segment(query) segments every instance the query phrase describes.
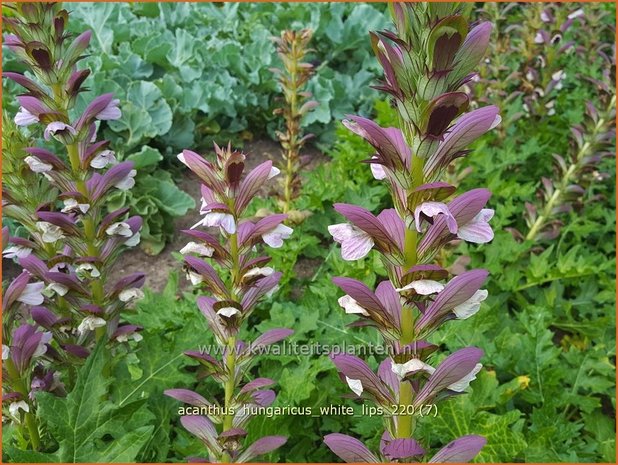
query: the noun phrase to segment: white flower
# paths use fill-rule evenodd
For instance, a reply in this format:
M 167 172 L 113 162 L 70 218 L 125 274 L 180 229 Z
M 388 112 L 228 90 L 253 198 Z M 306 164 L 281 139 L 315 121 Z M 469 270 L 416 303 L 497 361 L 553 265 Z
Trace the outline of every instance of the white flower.
M 289 238 L 293 231 L 293 229 L 289 227 L 282 224 L 279 224 L 273 229 L 263 234 L 262 233 L 262 238 L 266 244 L 274 248 L 280 248 L 283 244 L 283 240 Z
M 495 128 L 501 123 L 502 119 L 500 115 L 499 114 L 495 116 L 494 120 L 489 128 L 490 130 Z
M 104 327 L 107 321 L 102 318 L 94 316 L 87 316 L 81 322 L 77 329 L 80 334 L 84 334 L 87 331 L 93 331 L 99 327 Z
M 137 172 L 136 170 L 131 170 L 126 176 L 115 184 L 113 186 L 117 188 L 124 191 L 131 189 L 135 184 L 135 180 L 134 177 L 136 176 Z
M 44 297 L 42 293 L 44 289 L 45 285 L 43 282 L 36 282 L 27 284 L 21 294 L 16 300 L 28 305 L 39 305 L 43 303 Z
M 33 352 L 33 357 L 39 357 L 45 354 L 47 350 L 47 348 L 46 344 L 49 343 L 52 337 L 52 333 L 50 332 L 45 332 L 41 338 L 34 353 Z
M 328 230 L 336 242 L 341 244 L 341 255 L 343 259 L 348 261 L 361 259 L 367 255 L 374 245 L 374 241 L 369 234 L 353 225 L 346 223 L 342 223 L 329 226 Z
M 9 346 L 3 344 L 2 347 L 2 360 L 6 360 L 9 358 L 10 354 L 10 350 Z
M 32 249 L 28 247 L 20 245 L 14 245 L 6 248 L 2 253 L 3 257 L 8 259 L 15 258 L 24 258 L 30 255 Z
M 190 253 L 194 253 L 203 256 L 208 257 L 212 257 L 215 248 L 201 244 L 191 241 L 184 246 L 180 251 L 181 254 L 185 255 Z
M 255 267 L 250 270 L 246 273 L 244 274 L 243 279 L 246 279 L 260 276 L 264 276 L 264 277 L 272 275 L 274 273 L 274 269 L 271 267 Z
M 65 132 L 73 136 L 75 136 L 77 133 L 76 129 L 69 125 L 65 123 L 59 121 L 55 121 L 48 124 L 44 131 L 44 139 L 49 141 L 53 135 L 55 137 L 57 133 L 61 132 Z
M 128 240 L 126 240 L 124 244 L 129 247 L 133 247 L 139 244 L 141 239 L 141 237 L 140 232 L 136 232 L 135 234 L 131 236 Z
M 43 173 L 48 172 L 53 170 L 53 165 L 42 161 L 38 157 L 34 156 L 28 156 L 24 158 L 24 161 L 34 173 Z
M 81 263 L 76 269 L 76 274 L 80 280 L 96 278 L 100 277 L 100 272 L 97 267 L 90 263 Z
M 277 169 L 279 168 L 272 166 L 267 179 L 271 179 L 280 174 L 280 169 Z
M 468 242 L 477 243 L 486 243 L 491 241 L 494 236 L 493 231 L 488 223 L 494 215 L 494 209 L 482 209 L 474 218 L 467 223 L 460 226 L 457 233 L 457 237 Z
M 380 164 L 374 163 L 370 163 L 370 167 L 373 177 L 377 180 L 382 180 L 386 178 L 386 173 L 383 166 Z M 375 156 L 372 156 L 372 159 L 376 159 L 379 157 Z
M 236 231 L 236 226 L 233 215 L 228 213 L 220 212 L 207 211 L 202 219 L 197 223 L 190 228 L 193 229 L 199 226 L 210 227 L 219 227 L 223 230 L 229 234 L 234 234 Z
M 59 283 L 51 282 L 53 283 L 48 284 L 48 285 L 45 290 L 45 293 L 51 296 L 52 293 L 56 293 L 60 296 L 64 296 L 68 291 L 70 289 L 66 286 Z
M 202 282 L 203 282 L 203 277 L 199 274 L 191 270 L 187 270 L 187 279 L 191 280 L 192 285 L 196 285 Z
M 478 312 L 480 308 L 482 302 L 487 298 L 488 294 L 487 290 L 477 290 L 471 298 L 453 308 L 453 312 L 454 312 L 458 319 L 466 319 Z
M 537 44 L 542 44 L 545 42 L 544 39 L 543 35 L 539 32 L 537 32 L 534 38 L 534 42 Z
M 105 168 L 106 166 L 115 164 L 117 160 L 113 151 L 109 150 L 103 150 L 96 155 L 90 162 L 90 165 L 92 168 L 99 169 Z
M 120 103 L 120 99 L 112 99 L 104 109 L 98 113 L 95 117 L 100 120 L 115 120 L 120 119 L 122 115 L 120 110 L 118 106 Z
M 540 18 L 543 22 L 547 23 L 551 22 L 551 18 L 550 17 L 547 13 L 546 11 L 542 11 L 540 17 Z
M 87 213 L 90 208 L 90 204 L 80 204 L 77 200 L 72 198 L 68 198 L 63 201 L 65 207 L 60 212 L 66 213 L 70 213 L 77 210 L 84 214 Z
M 16 418 L 18 417 L 20 409 L 27 413 L 28 411 L 29 413 L 29 406 L 26 402 L 22 400 L 23 401 L 13 402 L 9 405 L 9 411 L 10 415 Z
M 119 299 L 123 302 L 130 302 L 144 298 L 144 294 L 142 290 L 138 288 L 128 288 L 130 289 L 125 289 L 119 293 Z
M 134 333 L 126 334 L 120 334 L 120 335 L 116 337 L 116 341 L 119 342 L 127 342 L 131 339 L 135 341 L 136 342 L 143 340 L 143 336 L 138 332 L 132 332 Z
M 346 314 L 360 314 L 366 316 L 370 316 L 366 309 L 359 305 L 358 302 L 348 295 L 344 295 L 338 299 L 338 304 L 344 309 Z
M 577 10 L 573 12 L 568 15 L 568 19 L 574 19 L 585 15 L 584 10 L 580 8 L 580 9 Z
M 470 382 L 476 379 L 476 375 L 481 369 L 483 365 L 478 363 L 471 372 L 458 381 L 448 386 L 448 389 L 457 392 L 462 392 L 469 387 Z
M 416 358 L 413 358 L 408 361 L 402 364 L 392 363 L 391 368 L 392 372 L 396 374 L 400 380 L 404 378 L 408 373 L 422 370 L 427 372 L 431 374 L 435 369 L 429 365 Z
M 106 228 L 106 234 L 113 236 L 132 237 L 133 233 L 129 225 L 125 222 L 118 222 L 114 223 Z
M 353 379 L 349 378 L 346 375 L 346 381 L 351 390 L 357 395 L 360 396 L 364 390 L 361 381 L 357 379 Z
M 457 223 L 454 217 L 451 213 L 446 204 L 441 202 L 427 201 L 429 202 L 424 202 L 420 205 L 416 207 L 414 214 L 414 219 L 417 231 L 422 232 L 421 221 L 421 213 L 427 217 L 434 218 L 439 215 L 443 215 L 446 221 L 447 226 L 450 232 L 454 234 L 457 232 Z
M 239 309 L 238 309 L 234 307 L 224 307 L 220 309 L 217 312 L 218 315 L 223 316 L 229 318 L 235 315 L 240 313 Z
M 42 238 L 43 242 L 49 243 L 53 243 L 65 237 L 61 228 L 48 222 L 40 221 L 36 223 L 37 228 L 42 232 Z
M 17 126 L 27 126 L 39 122 L 39 118 L 31 113 L 26 109 L 24 107 L 20 107 L 19 112 L 14 116 L 14 121 Z
M 554 81 L 558 81 L 558 82 L 562 80 L 566 77 L 566 73 L 562 70 L 559 70 L 552 74 L 552 80 Z
M 444 285 L 436 281 L 432 280 L 417 280 L 412 282 L 401 288 L 397 288 L 396 291 L 400 292 L 412 289 L 419 295 L 429 295 L 441 292 L 444 288 Z

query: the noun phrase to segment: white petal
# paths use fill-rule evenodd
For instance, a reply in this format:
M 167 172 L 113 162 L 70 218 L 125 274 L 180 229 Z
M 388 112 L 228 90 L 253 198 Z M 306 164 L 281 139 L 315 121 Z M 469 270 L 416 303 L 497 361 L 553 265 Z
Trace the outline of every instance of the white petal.
M 109 150 L 104 150 L 99 153 L 91 160 L 90 165 L 92 168 L 99 169 L 105 168 L 108 165 L 116 163 L 116 159 L 114 151 Z
M 202 282 L 203 282 L 203 277 L 199 274 L 192 271 L 188 271 L 187 273 L 187 277 L 191 282 L 193 285 L 197 285 Z
M 212 257 L 214 251 L 214 247 L 207 246 L 191 241 L 184 246 L 179 252 L 184 255 L 191 253 L 195 253 L 202 256 L 208 257 Z
M 128 223 L 124 222 L 118 222 L 111 225 L 106 228 L 106 234 L 111 236 L 115 236 L 132 237 L 133 233 Z
M 21 106 L 19 110 L 15 116 L 14 121 L 17 126 L 27 126 L 39 122 L 39 118 L 31 113 Z
M 50 332 L 45 332 L 42 337 L 34 353 L 33 352 L 33 357 L 39 357 L 45 354 L 47 350 L 47 346 L 45 345 L 50 342 L 52 337 L 52 333 Z
M 28 405 L 25 401 L 21 400 L 23 401 L 13 402 L 9 405 L 9 412 L 11 416 L 16 417 L 18 416 L 18 413 L 20 409 L 24 411 L 25 412 L 29 412 L 29 407 Z
M 24 158 L 24 162 L 29 165 L 30 170 L 36 173 L 43 173 L 48 172 L 53 170 L 53 165 L 47 163 L 42 161 L 35 156 L 28 156 Z
M 534 42 L 537 44 L 542 44 L 544 43 L 544 39 L 542 34 L 539 32 L 537 32 L 536 36 L 535 34 Z
M 140 243 L 141 237 L 140 232 L 136 232 L 136 233 L 132 235 L 129 239 L 124 242 L 124 245 L 131 247 L 138 245 Z
M 64 238 L 64 235 L 61 228 L 48 222 L 41 221 L 36 223 L 37 228 L 42 232 L 42 241 L 48 243 L 52 243 Z
M 342 258 L 348 261 L 357 260 L 365 257 L 374 246 L 374 241 L 366 232 L 348 223 L 342 223 L 329 226 L 327 231 L 332 235 L 334 240 L 342 245 Z
M 280 169 L 277 169 L 279 168 L 272 166 L 267 179 L 271 179 L 279 174 L 280 174 Z
M 67 286 L 57 283 L 51 283 L 46 287 L 46 291 L 52 291 L 61 296 L 63 296 L 67 293 L 69 289 Z
M 2 347 L 2 360 L 6 360 L 9 358 L 10 354 L 10 350 L 9 346 L 3 344 Z
M 144 293 L 141 289 L 137 288 L 128 288 L 130 289 L 125 289 L 119 293 L 119 299 L 123 302 L 130 302 L 135 300 L 139 300 L 144 298 Z
M 453 312 L 454 312 L 458 319 L 466 319 L 478 312 L 480 308 L 482 302 L 487 298 L 488 294 L 487 290 L 478 290 L 471 298 L 459 305 L 453 308 Z
M 289 238 L 293 231 L 293 229 L 289 227 L 282 224 L 279 224 L 272 230 L 262 234 L 262 238 L 267 245 L 274 248 L 280 248 L 283 244 L 283 240 Z
M 493 231 L 488 223 L 488 221 L 494 216 L 494 210 L 490 209 L 482 209 L 471 221 L 460 227 L 457 235 L 459 238 L 469 242 L 478 243 L 486 243 L 492 240 L 494 236 Z
M 228 318 L 232 317 L 233 315 L 240 314 L 240 310 L 234 307 L 223 307 L 217 311 L 217 314 Z
M 403 379 L 408 373 L 412 372 L 416 372 L 422 370 L 430 374 L 434 372 L 436 369 L 416 358 L 413 358 L 403 364 L 391 363 L 391 370 L 400 378 L 398 379 Z
M 30 255 L 33 249 L 23 246 L 19 245 L 15 245 L 6 248 L 2 253 L 3 257 L 8 259 L 13 258 L 24 258 Z
M 381 164 L 371 163 L 370 162 L 370 167 L 373 177 L 377 180 L 382 180 L 386 178 L 386 173 L 383 166 Z M 376 157 L 371 157 L 374 158 L 378 158 Z
M 361 381 L 357 379 L 353 379 L 349 378 L 346 375 L 346 381 L 351 390 L 357 395 L 360 396 L 364 390 Z
M 42 282 L 36 282 L 34 283 L 30 283 L 26 285 L 23 291 L 17 300 L 25 304 L 30 305 L 38 305 L 43 304 L 44 298 L 42 293 L 46 285 Z
M 245 279 L 254 277 L 259 276 L 269 276 L 273 274 L 274 270 L 272 267 L 255 267 L 250 270 L 246 273 L 244 274 L 243 278 Z
M 136 176 L 137 172 L 136 170 L 131 170 L 126 176 L 114 185 L 114 187 L 124 191 L 131 189 L 135 184 L 135 180 L 134 177 Z
M 448 389 L 457 392 L 462 392 L 469 387 L 470 382 L 476 379 L 476 374 L 482 369 L 482 364 L 478 363 L 472 371 L 468 374 L 458 381 L 448 386 Z
M 78 327 L 78 331 L 81 335 L 87 331 L 92 331 L 99 327 L 102 327 L 106 325 L 106 321 L 99 317 L 92 316 L 88 316 L 84 318 Z
M 366 309 L 359 305 L 358 302 L 348 295 L 344 295 L 338 299 L 338 304 L 344 309 L 346 314 L 360 314 L 366 316 L 370 316 Z
M 401 288 L 396 289 L 397 292 L 413 289 L 417 294 L 422 295 L 429 295 L 441 292 L 444 288 L 444 285 L 436 281 L 432 280 L 417 280 L 412 282 Z
M 574 19 L 578 17 L 584 16 L 584 10 L 580 8 L 580 9 L 577 10 L 568 15 L 568 19 Z

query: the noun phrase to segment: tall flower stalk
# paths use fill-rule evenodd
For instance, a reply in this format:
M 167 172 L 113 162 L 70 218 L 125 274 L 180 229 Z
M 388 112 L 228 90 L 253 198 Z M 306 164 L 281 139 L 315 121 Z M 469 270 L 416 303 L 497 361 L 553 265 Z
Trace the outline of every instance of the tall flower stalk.
M 245 165 L 245 155 L 228 147 L 223 149 L 215 145 L 216 162 L 212 163 L 194 152 L 185 150 L 178 158 L 201 179 L 202 204 L 200 212 L 204 217 L 191 229 L 184 232 L 192 239 L 182 250 L 188 279 L 196 286 L 207 291 L 209 295 L 198 298 L 197 304 L 207 321 L 216 341 L 216 351 L 189 351 L 185 354 L 200 363 L 202 375 L 211 377 L 222 386 L 222 397 L 206 399 L 196 392 L 185 389 L 168 389 L 165 394 L 198 409 L 199 415 L 188 414 L 181 417 L 181 424 L 204 443 L 208 453 L 208 460 L 214 462 L 246 462 L 258 455 L 272 451 L 287 442 L 284 436 L 270 436 L 262 438 L 247 446 L 243 444 L 247 432 L 245 428 L 258 408 L 270 405 L 275 399 L 275 392 L 266 388 L 274 384 L 274 380 L 262 378 L 246 381 L 252 360 L 264 347 L 282 340 L 294 332 L 288 329 L 272 329 L 248 344 L 239 339 L 239 333 L 261 299 L 270 296 L 276 289 L 282 274 L 267 266 L 270 257 L 256 255 L 258 246 L 263 243 L 274 248 L 281 247 L 293 230 L 282 223 L 287 217 L 283 214 L 274 214 L 254 221 L 247 214 L 247 206 L 266 182 L 279 173 L 270 161 L 264 162 L 243 176 Z M 219 236 L 200 230 L 201 227 L 217 229 Z M 218 265 L 216 270 L 206 259 Z
M 489 222 L 494 212 L 486 207 L 491 192 L 481 187 L 455 196 L 456 188 L 441 180 L 448 165 L 455 159 L 468 153 L 470 144 L 500 122 L 497 107 L 489 106 L 467 112 L 469 97 L 458 89 L 474 77 L 473 71 L 487 48 L 491 30 L 490 23 L 481 23 L 470 29 L 457 5 L 441 3 L 396 3 L 391 6 L 396 30 L 371 33 L 371 41 L 384 71 L 385 80 L 377 87 L 390 95 L 399 113 L 399 127 L 383 128 L 363 117 L 351 116 L 343 124 L 371 144 L 377 152 L 368 162 L 376 179 L 388 183 L 394 206 L 375 215 L 356 205 L 336 204 L 335 209 L 349 221 L 331 226 L 329 230 L 335 241 L 340 243 L 344 260 L 359 260 L 374 249 L 380 254 L 389 277 L 373 291 L 362 282 L 341 276 L 333 280 L 346 294 L 338 300 L 345 312 L 361 318 L 354 325 L 375 327 L 381 334 L 390 356 L 380 364 L 377 374 L 361 359 L 350 355 L 333 355 L 332 359 L 342 378 L 357 397 L 377 403 L 389 414 L 384 417 L 385 429 L 378 454 L 372 452 L 357 439 L 338 433 L 327 435 L 324 442 L 346 462 L 417 461 L 427 451 L 413 439 L 419 409 L 433 408 L 442 399 L 464 392 L 481 368 L 482 350 L 474 347 L 462 348 L 439 362 L 438 346 L 428 341 L 432 333 L 447 321 L 470 318 L 478 311 L 487 294 L 481 287 L 487 276 L 486 270 L 478 269 L 465 272 L 449 280 L 449 272 L 432 262 L 442 246 L 454 240 L 485 244 L 494 237 Z M 486 443 L 483 437 L 470 435 L 456 439 L 434 455 L 432 461 L 470 461 Z
M 599 112 L 590 101 L 586 104 L 586 110 L 587 118 L 582 125 L 572 127 L 573 141 L 573 150 L 570 156 L 564 157 L 554 154 L 556 179 L 543 178 L 541 192 L 543 203 L 538 207 L 530 203 L 526 203 L 526 221 L 529 227 L 525 239 L 530 241 L 556 238 L 559 234 L 561 223 L 558 217 L 561 213 L 570 212 L 583 196 L 590 185 L 607 177 L 608 175 L 597 170 L 602 158 L 614 155 L 615 131 L 615 109 L 616 99 L 615 95 L 611 95 L 605 104 L 605 108 Z
M 12 15 L 3 19 L 7 32 L 5 43 L 20 59 L 30 72 L 26 75 L 12 72 L 2 74 L 23 87 L 26 92 L 17 97 L 20 107 L 14 118 L 15 125 L 28 128 L 32 139 L 40 143 L 24 147 L 24 139 L 10 144 L 2 164 L 10 169 L 3 185 L 3 214 L 24 227 L 29 237 L 2 237 L 8 243 L 2 254 L 18 261 L 25 271 L 10 284 L 4 296 L 13 295 L 15 301 L 5 302 L 3 354 L 7 371 L 3 387 L 9 396 L 27 390 L 28 411 L 33 412 L 35 407 L 34 393 L 38 390 L 54 391 L 60 387 L 59 376 L 64 375 L 66 384 L 71 384 L 75 365 L 88 355 L 95 341 L 126 341 L 140 329 L 131 325 L 121 325 L 121 313 L 140 296 L 145 275 L 137 273 L 118 280 L 111 273 L 114 262 L 124 249 L 138 244 L 141 217 L 126 218 L 127 208 L 106 213 L 106 200 L 114 189 L 131 189 L 135 172 L 130 162 L 117 164 L 107 141 L 97 141 L 97 130 L 102 121 L 120 119 L 119 101 L 108 93 L 90 100 L 81 112 L 75 103 L 90 72 L 77 67 L 90 41 L 91 33 L 85 32 L 76 37 L 66 31 L 69 15 L 59 4 L 23 3 L 11 5 Z M 33 306 L 27 316 L 47 331 L 42 333 L 33 325 L 19 322 L 14 307 L 20 302 Z M 31 342 L 37 338 L 45 341 L 29 357 Z M 31 294 L 36 287 L 37 294 L 24 300 L 23 293 Z M 30 445 L 38 448 L 33 434 Z M 12 371 L 11 362 L 21 368 Z
M 277 48 L 277 52 L 283 65 L 282 69 L 275 68 L 271 69 L 276 76 L 283 93 L 284 106 L 275 110 L 274 114 L 283 116 L 285 123 L 285 131 L 276 133 L 283 149 L 283 161 L 281 168 L 283 175 L 283 194 L 282 205 L 284 213 L 290 211 L 293 201 L 298 195 L 300 188 L 299 170 L 301 165 L 300 153 L 306 141 L 313 137 L 313 134 L 303 134 L 301 123 L 304 116 L 318 105 L 318 101 L 310 100 L 312 94 L 304 89 L 314 72 L 312 64 L 303 61 L 308 53 L 312 51 L 308 46 L 312 36 L 312 31 L 308 29 L 300 31 L 287 30 L 282 32 L 280 38 L 274 38 Z

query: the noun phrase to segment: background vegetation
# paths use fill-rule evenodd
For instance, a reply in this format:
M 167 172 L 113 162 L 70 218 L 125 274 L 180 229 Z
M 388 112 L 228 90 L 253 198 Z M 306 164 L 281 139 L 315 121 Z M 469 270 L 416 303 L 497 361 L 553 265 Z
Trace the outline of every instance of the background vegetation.
M 561 40 L 575 43 L 570 53 L 557 54 L 548 66 L 566 73 L 562 89 L 552 90 L 553 111 L 527 111 L 524 105 L 532 92 L 525 77 L 528 67 L 538 67 L 535 58 L 548 52 L 535 43 L 543 4 L 471 4 L 473 17 L 493 20 L 497 25 L 480 81 L 470 89 L 481 106 L 488 100 L 502 107 L 503 128 L 485 137 L 451 177 L 465 188 L 487 185 L 493 193 L 495 241 L 482 247 L 453 249 L 441 259 L 453 269 L 484 267 L 490 269 L 489 296 L 476 319 L 458 324 L 456 332 L 446 327 L 434 339 L 451 351 L 470 343 L 485 350 L 484 368 L 468 394 L 445 402 L 437 417 L 419 421 L 423 443 L 439 446 L 462 434 L 480 434 L 489 438 L 478 462 L 611 462 L 615 456 L 615 167 L 613 156 L 602 161 L 586 184 L 585 194 L 570 212 L 560 214 L 560 234 L 553 240 L 522 241 L 514 230 L 526 235 L 525 203 L 538 204 L 541 177 L 555 178 L 553 153 L 567 157 L 575 150 L 570 128 L 584 121 L 587 100 L 600 109 L 608 100 L 600 82 L 614 83 L 614 75 L 603 77 L 614 64 L 614 5 L 588 3 Z M 331 207 L 334 202 L 356 203 L 373 211 L 386 207 L 386 191 L 361 161 L 372 155 L 371 148 L 336 122 L 346 113 L 377 114 L 384 126 L 394 117 L 383 97 L 369 88 L 380 74 L 366 32 L 388 26 L 384 4 L 174 4 L 72 3 L 75 30 L 92 29 L 95 35 L 88 65 L 94 68 L 93 93 L 114 92 L 122 99 L 123 118 L 104 129 L 116 152 L 139 163 L 138 185 L 127 198 L 116 198 L 146 218 L 145 246 L 150 253 L 159 253 L 174 232 L 172 217 L 183 215 L 195 206 L 194 199 L 175 185 L 186 175 L 174 160 L 181 148 L 209 151 L 212 140 L 222 143 L 230 136 L 236 144 L 270 136 L 279 123 L 272 115 L 278 89 L 269 69 L 276 60 L 270 37 L 287 28 L 313 28 L 317 73 L 309 85 L 320 105 L 304 122 L 317 136 L 326 157 L 303 174 L 303 192 L 295 207 L 313 212 L 274 258 L 274 268 L 284 272 L 281 290 L 255 314 L 256 332 L 275 327 L 295 328 L 293 342 L 330 344 L 375 342 L 372 333 L 346 326 L 350 321 L 337 304 L 339 294 L 330 277 L 344 274 L 372 284 L 381 279 L 381 265 L 373 254 L 359 262 L 343 262 L 325 228 L 340 220 Z M 134 353 L 120 355 L 111 385 L 92 367 L 83 376 L 91 384 L 98 380 L 111 391 L 120 416 L 127 404 L 137 400 L 134 424 L 153 426 L 136 440 L 143 446 L 132 455 L 141 462 L 183 461 L 187 455 L 201 455 L 201 445 L 178 424 L 177 403 L 161 395 L 164 388 L 187 387 L 207 394 L 209 385 L 198 383 L 182 352 L 211 342 L 205 322 L 194 303 L 196 296 L 182 291 L 182 277 L 167 269 L 171 276 L 162 294 L 150 290 L 131 319 L 146 329 Z M 329 432 L 351 432 L 375 446 L 380 418 L 335 416 L 256 418 L 249 435 L 255 437 L 287 431 L 291 440 L 269 458 L 274 461 L 325 462 L 336 460 L 321 439 Z M 278 380 L 276 405 L 320 406 L 352 403 L 342 397 L 347 389 L 326 356 L 271 356 L 264 356 L 253 374 Z M 552 13 L 563 18 L 581 6 L 576 4 L 551 4 Z M 15 111 L 12 96 L 17 90 L 5 82 L 4 110 Z M 264 198 L 259 208 L 277 209 L 274 201 Z M 9 56 L 4 62 L 5 69 L 16 69 Z

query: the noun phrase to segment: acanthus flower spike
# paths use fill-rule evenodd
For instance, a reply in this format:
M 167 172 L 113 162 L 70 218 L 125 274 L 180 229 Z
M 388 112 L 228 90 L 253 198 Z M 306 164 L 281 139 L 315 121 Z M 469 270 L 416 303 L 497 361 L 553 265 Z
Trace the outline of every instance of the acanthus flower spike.
M 12 165 L 25 166 L 32 178 L 27 181 L 9 175 L 3 181 L 5 215 L 23 225 L 29 238 L 15 241 L 4 253 L 18 261 L 25 271 L 9 285 L 5 298 L 12 299 L 4 316 L 5 339 L 14 347 L 13 354 L 17 371 L 3 379 L 6 391 L 32 386 L 33 391 L 47 390 L 59 394 L 49 376 L 74 373 L 73 364 L 80 364 L 97 342 L 119 344 L 139 340 L 138 328 L 122 324 L 122 314 L 142 296 L 143 276 L 111 281 L 111 270 L 120 252 L 139 243 L 140 217 L 127 217 L 127 208 L 106 215 L 106 204 L 113 189 L 129 190 L 133 185 L 136 172 L 131 162 L 117 163 L 106 141 L 98 140 L 97 130 L 103 122 L 120 118 L 119 100 L 108 94 L 92 97 L 82 114 L 76 112 L 76 96 L 83 91 L 89 69 L 76 70 L 92 37 L 90 30 L 76 36 L 67 31 L 68 12 L 59 4 L 30 3 L 12 7 L 12 16 L 6 19 L 6 27 L 10 33 L 9 48 L 32 74 L 4 73 L 6 77 L 25 88 L 27 94 L 17 97 L 19 109 L 7 130 L 15 134 L 20 143 L 11 142 L 3 154 Z M 42 136 L 44 147 L 34 146 L 12 125 L 35 127 Z M 29 324 L 21 325 L 14 315 L 20 302 L 34 309 L 23 314 L 48 331 L 42 333 Z M 38 426 L 28 419 L 29 431 L 22 434 L 31 449 L 39 448 Z M 50 354 L 47 374 L 28 365 L 39 354 Z M 36 397 L 22 391 L 30 415 L 36 411 Z M 33 340 L 46 341 L 32 352 Z
M 339 277 L 332 281 L 346 293 L 338 301 L 344 312 L 359 318 L 350 326 L 373 326 L 379 331 L 390 356 L 381 362 L 377 375 L 360 358 L 337 354 L 331 357 L 344 382 L 356 397 L 377 403 L 390 413 L 393 405 L 400 406 L 395 413 L 384 417 L 384 432 L 378 453 L 372 452 L 358 440 L 342 434 L 329 434 L 323 439 L 328 447 L 346 462 L 416 462 L 432 455 L 412 437 L 416 423 L 408 411 L 465 391 L 481 369 L 482 350 L 470 347 L 459 350 L 439 362 L 438 347 L 427 340 L 440 325 L 473 317 L 479 310 L 488 293 L 482 287 L 488 273 L 481 269 L 465 272 L 447 282 L 448 271 L 431 262 L 441 248 L 452 241 L 461 240 L 480 244 L 492 241 L 493 232 L 489 223 L 495 212 L 486 206 L 492 194 L 487 189 L 477 189 L 455 196 L 456 188 L 440 179 L 454 159 L 468 155 L 470 144 L 501 123 L 498 108 L 491 105 L 468 112 L 470 98 L 459 88 L 473 77 L 473 71 L 489 43 L 491 24 L 482 23 L 471 29 L 456 4 L 396 3 L 391 6 L 396 32 L 371 33 L 372 46 L 384 70 L 385 79 L 377 88 L 389 94 L 399 114 L 400 127 L 383 128 L 369 119 L 359 116 L 348 116 L 343 125 L 370 143 L 378 152 L 367 162 L 376 179 L 388 185 L 395 208 L 383 210 L 378 216 L 356 205 L 335 204 L 334 209 L 350 222 L 332 225 L 328 228 L 335 241 L 341 244 L 342 259 L 357 260 L 375 251 L 380 255 L 389 279 L 380 282 L 374 291 L 361 281 Z M 472 460 L 486 441 L 476 436 L 465 436 L 454 441 L 435 454 L 431 460 Z
M 261 349 L 293 335 L 293 330 L 281 328 L 268 331 L 249 344 L 239 340 L 239 334 L 258 302 L 276 290 L 282 274 L 267 266 L 270 257 L 255 256 L 259 246 L 279 247 L 294 231 L 283 223 L 288 216 L 273 214 L 256 221 L 244 214 L 251 200 L 272 176 L 272 162 L 262 163 L 245 175 L 245 155 L 228 147 L 223 149 L 215 144 L 216 161 L 212 162 L 189 150 L 184 150 L 177 158 L 202 180 L 202 206 L 199 212 L 205 217 L 185 233 L 192 239 L 182 250 L 187 277 L 193 285 L 206 291 L 209 296 L 198 297 L 197 304 L 215 338 L 220 359 L 204 351 L 188 351 L 184 354 L 200 363 L 200 376 L 209 376 L 224 388 L 223 405 L 225 414 L 207 417 L 193 416 L 181 416 L 181 424 L 191 433 L 200 439 L 206 448 L 209 461 L 242 462 L 271 451 L 285 443 L 286 437 L 270 436 L 259 439 L 251 445 L 246 444 L 247 426 L 252 416 L 250 406 L 269 406 L 275 400 L 275 392 L 265 388 L 275 382 L 260 377 L 238 389 L 251 363 L 260 353 Z M 165 390 L 167 396 L 193 406 L 214 405 L 216 401 L 211 402 L 198 393 L 180 388 Z M 216 269 L 210 262 L 218 264 Z

